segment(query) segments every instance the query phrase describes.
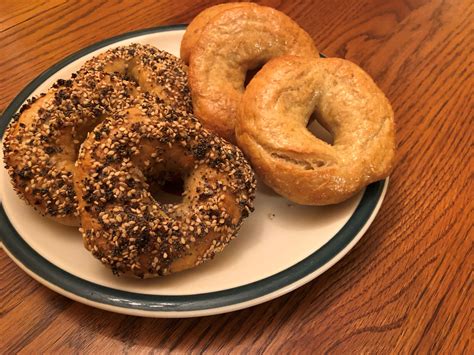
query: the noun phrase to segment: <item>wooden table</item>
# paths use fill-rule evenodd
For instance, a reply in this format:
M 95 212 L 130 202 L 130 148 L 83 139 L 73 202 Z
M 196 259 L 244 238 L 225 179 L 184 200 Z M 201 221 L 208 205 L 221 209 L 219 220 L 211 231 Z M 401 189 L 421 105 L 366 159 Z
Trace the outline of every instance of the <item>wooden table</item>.
M 0 252 L 1 288 L 0 353 L 29 352 L 147 352 L 156 351 L 304 353 L 441 352 L 446 354 L 474 352 L 472 303 L 473 217 L 472 191 L 473 97 L 474 3 L 469 0 L 442 0 L 286 1 L 267 0 L 263 2 L 288 14 L 310 33 L 321 50 L 328 55 L 346 58 L 358 64 L 371 74 L 392 102 L 397 122 L 398 160 L 383 207 L 364 238 L 344 259 L 318 279 L 283 297 L 250 309 L 223 315 L 183 320 L 147 319 L 114 314 L 82 305 L 57 294 L 35 282 L 15 265 L 4 252 Z M 0 4 L 0 109 L 4 109 L 17 93 L 34 77 L 65 56 L 97 41 L 128 31 L 155 26 L 188 22 L 213 1 L 52 1 L 2 0 Z

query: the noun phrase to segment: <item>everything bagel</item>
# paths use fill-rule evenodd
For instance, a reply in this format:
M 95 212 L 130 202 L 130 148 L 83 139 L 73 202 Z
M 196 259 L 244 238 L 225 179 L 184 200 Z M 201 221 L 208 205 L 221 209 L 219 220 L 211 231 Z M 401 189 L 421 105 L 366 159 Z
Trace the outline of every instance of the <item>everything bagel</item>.
M 21 109 L 11 122 L 4 138 L 4 161 L 14 187 L 18 194 L 43 215 L 63 224 L 78 225 L 77 204 L 72 181 L 74 165 L 80 145 L 88 133 L 109 113 L 127 108 L 135 103 L 143 88 L 150 91 L 157 101 L 176 104 L 183 111 L 192 110 L 187 85 L 187 77 L 182 62 L 172 55 L 149 46 L 131 45 L 110 50 L 86 63 L 78 73 L 73 74 L 70 80 L 59 80 L 48 92 L 30 100 Z M 150 73 L 156 69 L 158 73 Z M 168 75 L 164 79 L 161 74 Z
M 243 97 L 236 129 L 237 142 L 251 162 L 258 175 L 278 193 L 297 203 L 308 205 L 322 205 L 338 203 L 350 197 L 372 182 L 385 178 L 393 168 L 395 152 L 394 118 L 392 109 L 384 94 L 361 68 L 346 60 L 334 58 L 320 59 L 285 56 L 271 60 L 261 69 L 249 84 Z M 334 144 L 330 145 L 315 137 L 307 128 L 308 121 L 314 112 L 321 124 L 334 135 Z
M 253 172 L 239 149 L 204 129 L 194 117 L 162 106 L 149 105 L 145 102 L 138 107 L 129 109 L 105 121 L 94 130 L 83 144 L 76 164 L 75 185 L 78 198 L 84 244 L 92 254 L 117 274 L 126 274 L 144 278 L 164 275 L 193 267 L 211 258 L 225 247 L 235 236 L 244 218 L 253 210 L 252 203 L 255 191 L 255 180 Z M 174 176 L 177 172 L 184 181 L 183 201 L 178 204 L 163 204 L 154 199 L 150 191 L 153 183 L 163 182 L 171 171 Z
M 134 43 L 130 45 L 118 47 L 107 51 L 89 60 L 83 67 L 84 70 L 120 74 L 126 79 L 135 81 L 140 88 L 142 92 L 147 92 L 156 97 L 159 101 L 169 105 L 176 109 L 188 112 L 192 112 L 192 108 L 191 97 L 189 92 L 187 76 L 187 68 L 181 60 L 168 52 L 160 50 L 151 45 Z

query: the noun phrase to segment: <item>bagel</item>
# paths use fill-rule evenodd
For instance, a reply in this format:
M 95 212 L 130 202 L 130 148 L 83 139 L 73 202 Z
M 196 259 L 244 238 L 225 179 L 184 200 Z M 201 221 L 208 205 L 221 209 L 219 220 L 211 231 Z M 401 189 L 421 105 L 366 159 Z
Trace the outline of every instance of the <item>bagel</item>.
M 82 69 L 72 75 L 70 80 L 59 80 L 48 92 L 28 101 L 13 118 L 4 137 L 4 161 L 14 187 L 19 196 L 43 215 L 66 225 L 78 225 L 77 203 L 72 180 L 74 164 L 80 145 L 87 135 L 108 113 L 129 107 L 141 93 L 138 83 L 151 91 L 159 102 L 176 103 L 183 110 L 191 109 L 189 93 L 186 86 L 187 77 L 181 61 L 169 54 L 147 46 L 131 45 L 110 50 L 104 54 L 87 62 Z M 163 78 L 158 74 L 147 74 L 156 66 L 169 76 Z M 133 64 L 133 54 L 138 54 L 136 62 L 142 64 Z M 151 52 L 149 56 L 145 56 L 145 51 Z
M 320 59 L 285 56 L 271 60 L 261 69 L 249 84 L 243 97 L 236 129 L 237 142 L 251 162 L 253 167 L 266 184 L 283 196 L 297 203 L 307 205 L 319 205 L 334 204 L 348 199 L 370 183 L 385 178 L 392 170 L 395 154 L 394 116 L 390 103 L 368 74 L 356 65 L 346 60 L 336 58 Z M 330 145 L 317 138 L 307 130 L 307 123 L 314 112 L 321 124 L 334 136 L 334 144 Z
M 189 80 L 194 112 L 206 128 L 210 129 L 231 142 L 235 142 L 235 135 L 234 130 L 238 107 L 245 88 L 246 73 L 250 70 L 257 68 L 273 58 L 286 54 L 292 54 L 310 57 L 318 57 L 318 52 L 310 36 L 292 20 L 281 12 L 265 6 L 250 5 L 229 8 L 219 12 L 203 27 L 200 35 L 194 47 L 191 51 L 189 69 Z
M 168 52 L 160 50 L 151 45 L 134 43 L 130 45 L 118 47 L 107 51 L 84 63 L 83 70 L 100 71 L 122 75 L 126 79 L 135 81 L 143 92 L 147 92 L 157 97 L 160 101 L 171 106 L 177 110 L 182 110 L 188 112 L 192 112 L 192 106 L 187 77 L 187 68 L 181 60 Z
M 228 3 L 220 4 L 207 8 L 198 14 L 187 27 L 186 31 L 182 39 L 180 50 L 180 57 L 185 64 L 189 64 L 190 55 L 198 40 L 204 27 L 209 23 L 212 18 L 221 12 L 228 9 L 245 6 L 258 6 L 257 4 L 244 2 L 236 2 L 234 3 Z
M 193 116 L 169 109 L 165 106 L 158 107 L 145 103 L 114 115 L 95 128 L 82 145 L 76 164 L 75 185 L 81 218 L 81 229 L 85 246 L 98 259 L 116 274 L 123 274 L 142 278 L 160 276 L 190 268 L 210 259 L 234 238 L 243 219 L 253 210 L 252 203 L 255 191 L 255 178 L 252 170 L 239 149 L 204 129 Z M 184 181 L 183 202 L 176 204 L 166 204 L 157 202 L 150 191 L 154 183 L 163 182 L 168 175 L 180 174 Z

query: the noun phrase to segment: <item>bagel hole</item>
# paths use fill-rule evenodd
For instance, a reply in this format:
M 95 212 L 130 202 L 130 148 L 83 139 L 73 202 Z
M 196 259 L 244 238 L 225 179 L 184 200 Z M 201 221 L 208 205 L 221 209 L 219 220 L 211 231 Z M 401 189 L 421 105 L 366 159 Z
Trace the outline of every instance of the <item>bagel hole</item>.
M 184 181 L 180 174 L 168 173 L 163 177 L 154 179 L 153 181 L 149 181 L 150 186 L 149 190 L 153 198 L 158 202 L 162 204 L 179 204 L 183 202 L 184 185 Z
M 317 138 L 331 145 L 335 144 L 334 143 L 334 138 L 331 132 L 329 131 L 319 122 L 318 117 L 316 113 L 313 113 L 311 116 L 307 125 L 307 129 Z
M 246 88 L 250 82 L 257 73 L 263 66 L 263 64 L 261 64 L 254 68 L 250 69 L 247 70 L 244 83 L 244 88 Z
M 75 162 L 77 160 L 82 143 L 85 141 L 89 133 L 93 132 L 94 128 L 98 125 L 105 119 L 105 115 L 99 115 L 99 116 L 85 120 L 75 132 L 75 137 L 70 130 L 66 131 L 67 133 L 63 135 L 60 139 L 68 140 L 70 136 L 73 136 L 73 147 L 70 151 L 71 161 Z M 63 143 L 62 146 L 67 146 L 70 144 Z

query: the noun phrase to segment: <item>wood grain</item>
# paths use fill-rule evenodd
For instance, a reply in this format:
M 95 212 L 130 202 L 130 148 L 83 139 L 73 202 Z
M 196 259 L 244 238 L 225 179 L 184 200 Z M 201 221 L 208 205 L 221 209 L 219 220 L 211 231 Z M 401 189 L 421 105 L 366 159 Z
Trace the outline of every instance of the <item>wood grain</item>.
M 306 29 L 326 55 L 349 58 L 370 73 L 386 93 L 393 105 L 397 119 L 398 160 L 384 205 L 374 223 L 362 240 L 343 260 L 319 278 L 292 293 L 254 308 L 218 316 L 179 320 L 145 319 L 114 314 L 84 306 L 56 294 L 35 282 L 18 268 L 4 253 L 0 251 L 0 315 L 0 353 L 69 352 L 100 353 L 104 351 L 139 353 L 161 352 L 286 353 L 419 353 L 474 354 L 472 298 L 473 234 L 473 103 L 474 3 L 468 0 L 445 0 L 285 1 L 269 0 L 261 2 L 286 12 Z M 154 26 L 187 22 L 214 1 L 24 1 L 4 0 L 0 4 L 0 108 L 4 108 L 29 81 L 63 57 L 97 41 L 128 31 Z

